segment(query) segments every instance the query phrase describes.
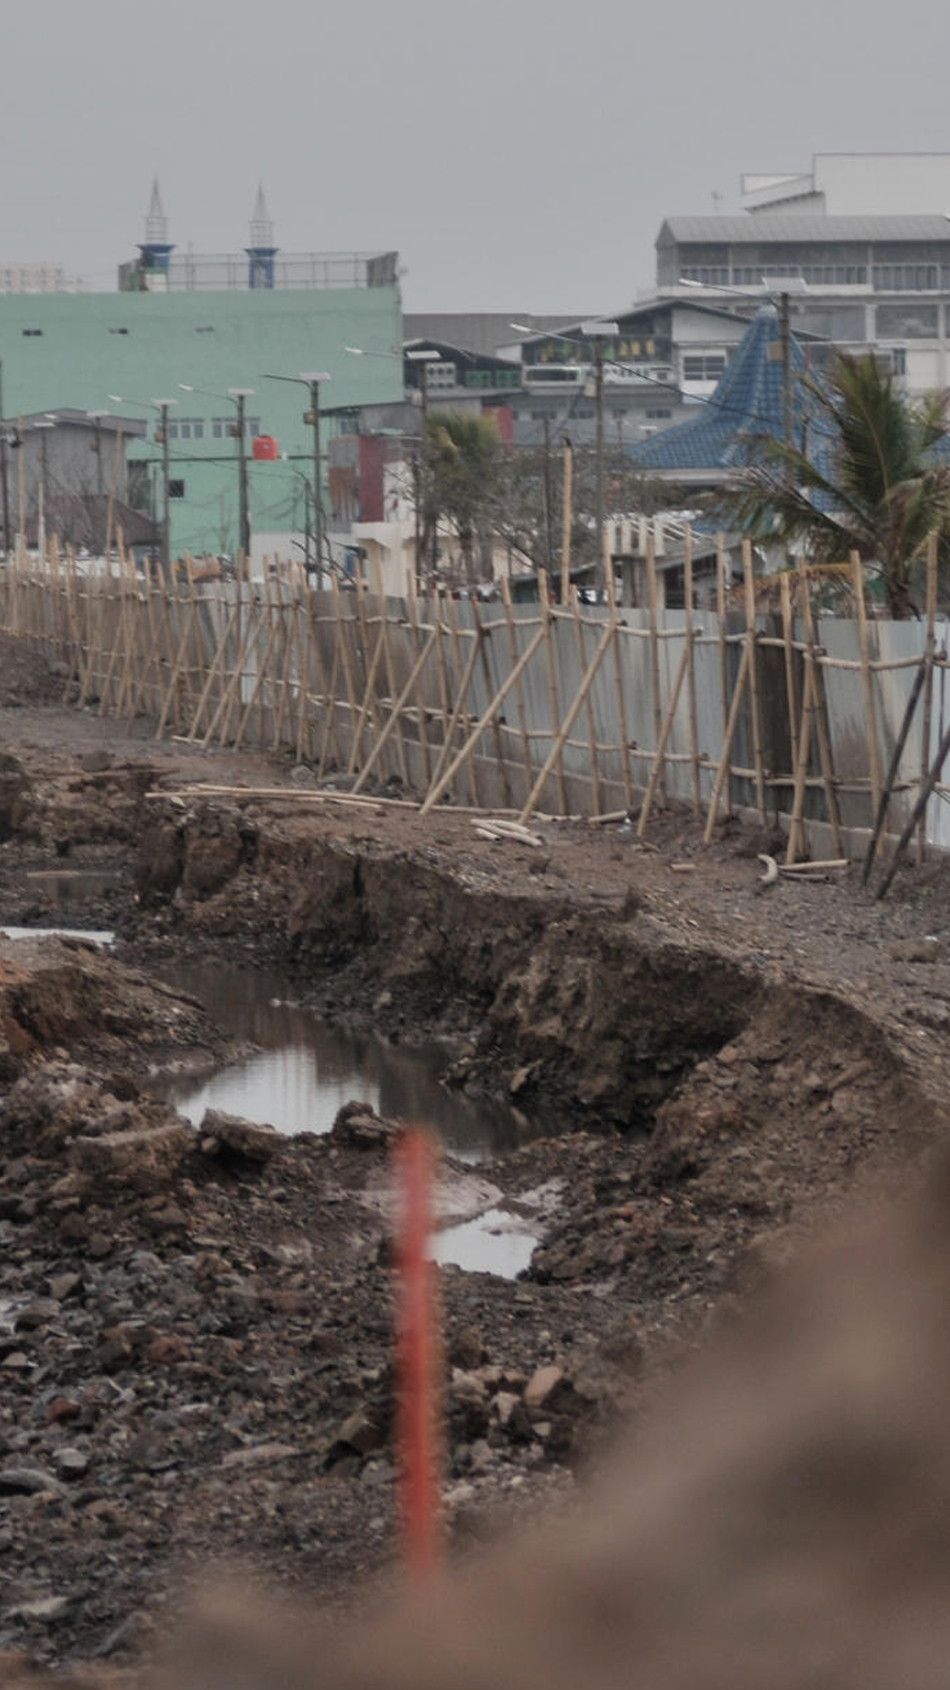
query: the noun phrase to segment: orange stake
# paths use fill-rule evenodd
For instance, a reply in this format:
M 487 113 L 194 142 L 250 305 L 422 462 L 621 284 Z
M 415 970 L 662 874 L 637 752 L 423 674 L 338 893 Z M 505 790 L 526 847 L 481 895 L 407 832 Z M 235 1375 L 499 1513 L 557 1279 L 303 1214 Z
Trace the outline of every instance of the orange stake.
M 432 1213 L 432 1152 L 429 1137 L 419 1129 L 409 1129 L 397 1147 L 397 1173 L 402 1202 L 401 1232 L 398 1257 L 399 1295 L 397 1423 L 401 1500 L 406 1558 L 411 1574 L 424 1578 L 434 1570 L 440 1551 L 438 1388 L 438 1356 L 435 1267 L 429 1256 Z

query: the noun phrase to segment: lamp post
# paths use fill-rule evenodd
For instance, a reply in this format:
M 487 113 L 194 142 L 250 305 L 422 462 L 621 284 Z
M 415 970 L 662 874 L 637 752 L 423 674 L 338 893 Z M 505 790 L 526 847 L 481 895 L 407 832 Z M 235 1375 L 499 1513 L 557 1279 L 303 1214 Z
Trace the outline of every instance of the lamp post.
M 235 406 L 236 418 L 233 430 L 237 443 L 238 487 L 239 503 L 238 572 L 239 576 L 250 570 L 251 545 L 251 532 L 246 444 L 246 399 L 255 395 L 255 389 L 232 387 L 224 393 L 184 383 L 178 383 L 178 387 L 182 391 L 229 402 Z
M 436 349 L 412 348 L 405 351 L 405 359 L 419 368 L 420 416 L 420 447 L 417 453 L 415 512 L 415 551 L 417 584 L 421 588 L 422 579 L 421 556 L 421 509 L 427 496 L 428 469 L 429 465 L 428 414 L 429 379 L 427 365 L 442 358 Z M 430 538 L 431 553 L 430 563 L 434 575 L 437 563 L 437 513 L 434 513 Z
M 304 414 L 304 421 L 311 426 L 312 431 L 314 544 L 315 576 L 317 587 L 321 585 L 323 564 L 324 534 L 321 469 L 320 416 L 320 385 L 333 379 L 328 371 L 304 372 L 295 377 L 265 373 L 264 379 L 282 381 L 304 386 L 309 393 L 309 408 Z
M 9 557 L 10 547 L 10 527 L 8 462 L 7 458 L 8 444 L 6 425 L 4 416 L 2 384 L 3 368 L 2 360 L 0 360 L 0 494 L 2 501 L 3 547 L 5 557 Z
M 46 555 L 46 493 L 48 477 L 47 432 L 55 426 L 56 418 L 48 415 L 32 424 L 33 429 L 39 432 L 39 460 L 37 527 L 37 545 L 40 556 Z
M 605 363 L 614 360 L 605 360 L 603 343 L 617 337 L 620 328 L 616 321 L 586 320 L 579 325 L 580 336 L 555 334 L 550 337 L 584 347 L 593 342 L 594 359 L 595 437 L 595 524 L 597 544 L 595 571 L 595 585 L 601 592 L 606 587 L 605 566 L 605 490 L 604 457 Z M 528 325 L 512 322 L 510 326 L 519 334 L 536 333 Z
M 173 398 L 154 398 L 147 401 L 127 398 L 116 394 L 109 394 L 110 402 L 118 404 L 147 405 L 156 410 L 159 416 L 158 438 L 162 448 L 162 550 L 164 566 L 171 571 L 170 493 L 169 489 L 170 473 L 170 461 L 168 419 L 170 408 L 179 402 Z
M 95 433 L 93 449 L 96 455 L 96 492 L 101 497 L 104 490 L 104 481 L 102 457 L 102 420 L 110 415 L 106 410 L 87 411 L 87 416 L 94 424 Z

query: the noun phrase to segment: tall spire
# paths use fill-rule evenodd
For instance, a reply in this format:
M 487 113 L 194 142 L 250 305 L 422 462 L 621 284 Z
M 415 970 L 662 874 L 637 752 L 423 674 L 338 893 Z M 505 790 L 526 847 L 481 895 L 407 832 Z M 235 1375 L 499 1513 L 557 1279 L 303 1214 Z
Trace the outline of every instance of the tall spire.
M 259 184 L 250 222 L 250 244 L 246 249 L 248 256 L 248 286 L 252 289 L 272 289 L 275 284 L 275 260 L 278 249 L 274 243 L 274 228 L 264 194 L 263 186 Z
M 274 225 L 270 216 L 262 184 L 259 184 L 250 222 L 250 249 L 272 248 L 274 244 Z
M 158 179 L 154 177 L 150 199 L 145 221 L 145 240 L 148 245 L 168 243 L 168 223 L 163 204 Z

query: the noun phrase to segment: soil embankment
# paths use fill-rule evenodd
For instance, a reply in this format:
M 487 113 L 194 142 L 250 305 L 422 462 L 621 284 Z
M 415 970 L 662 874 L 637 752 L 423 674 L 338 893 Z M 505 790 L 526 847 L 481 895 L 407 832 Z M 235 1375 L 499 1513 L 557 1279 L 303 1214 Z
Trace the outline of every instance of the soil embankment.
M 497 1203 L 547 1218 L 529 1272 L 517 1282 L 446 1269 L 447 1508 L 460 1544 L 484 1533 L 487 1519 L 555 1497 L 623 1412 L 640 1401 L 680 1340 L 691 1341 L 795 1243 L 815 1211 L 842 1203 L 862 1180 L 898 1183 L 943 1122 L 950 971 L 941 877 L 906 876 L 894 904 L 874 906 L 847 883 L 757 887 L 756 839 L 729 833 L 704 855 L 690 826 L 668 820 L 647 852 L 615 829 L 540 824 L 541 848 L 481 841 L 464 815 L 189 800 L 146 798 L 148 790 L 210 779 L 286 785 L 286 766 L 162 745 L 44 701 L 41 675 L 18 709 L 0 709 L 0 920 L 117 926 L 117 956 L 63 941 L 0 941 L 0 1363 L 7 1381 L 0 1417 L 0 1628 L 8 1646 L 28 1645 L 40 1659 L 121 1658 L 147 1642 L 184 1580 L 219 1556 L 339 1600 L 392 1556 L 390 1243 L 385 1191 L 390 1128 L 356 1111 L 328 1137 L 287 1140 L 223 1118 L 191 1131 L 148 1088 L 152 1068 L 222 1058 L 226 1045 L 198 1005 L 157 985 L 152 968 L 188 955 L 281 966 L 301 999 L 408 1043 L 424 1031 L 452 1037 L 450 1083 L 505 1096 L 524 1116 L 525 1145 L 477 1172 Z M 75 878 L 67 895 L 48 871 L 66 866 Z

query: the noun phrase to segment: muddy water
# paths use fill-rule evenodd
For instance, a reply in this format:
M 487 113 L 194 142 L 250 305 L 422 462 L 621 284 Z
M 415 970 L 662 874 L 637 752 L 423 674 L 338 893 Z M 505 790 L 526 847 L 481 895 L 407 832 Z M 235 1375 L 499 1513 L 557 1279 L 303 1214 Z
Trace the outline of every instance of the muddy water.
M 474 1163 L 514 1147 L 529 1135 L 510 1110 L 483 1099 L 476 1101 L 439 1083 L 449 1059 L 443 1046 L 435 1044 L 404 1049 L 369 1033 L 355 1032 L 329 1023 L 290 998 L 287 978 L 273 971 L 225 969 L 216 964 L 162 965 L 163 980 L 201 1001 L 217 1025 L 237 1040 L 253 1042 L 259 1048 L 247 1057 L 209 1077 L 174 1077 L 162 1084 L 162 1092 L 185 1117 L 197 1124 L 208 1106 L 272 1125 L 284 1133 L 328 1132 L 341 1105 L 353 1098 L 365 1101 L 384 1117 L 408 1120 L 434 1128 L 453 1155 Z

